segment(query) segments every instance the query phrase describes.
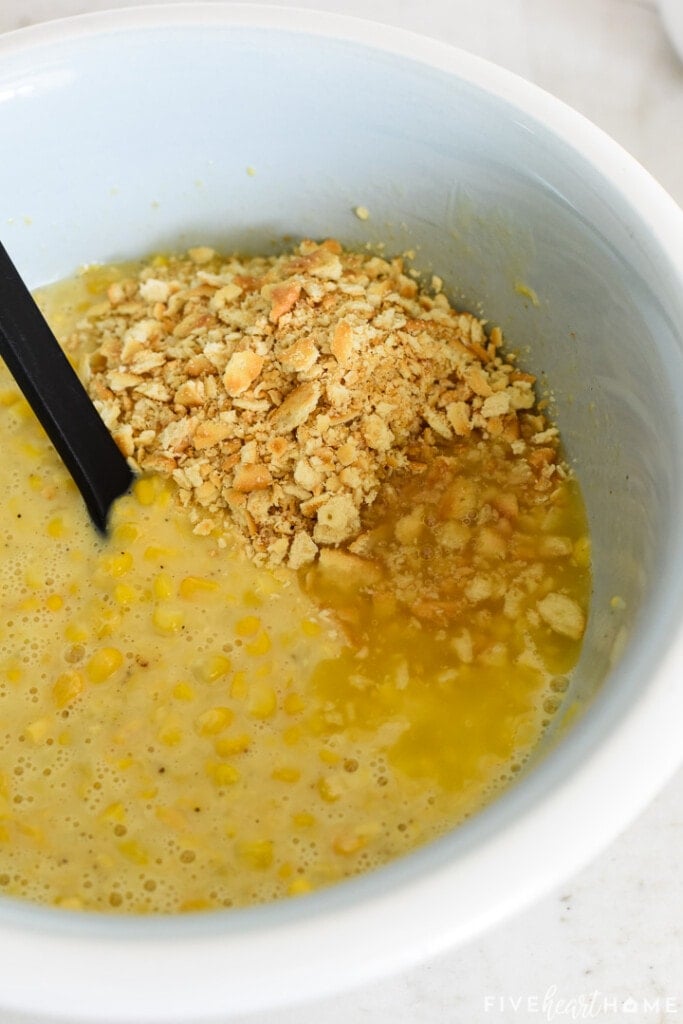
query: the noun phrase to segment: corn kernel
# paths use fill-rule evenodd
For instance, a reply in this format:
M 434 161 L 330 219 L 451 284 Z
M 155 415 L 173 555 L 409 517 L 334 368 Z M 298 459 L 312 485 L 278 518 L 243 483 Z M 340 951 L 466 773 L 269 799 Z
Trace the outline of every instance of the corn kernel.
M 277 708 L 277 696 L 272 686 L 254 686 L 248 704 L 248 711 L 251 716 L 260 719 L 264 719 L 272 716 L 275 712 Z
M 133 587 L 123 583 L 119 583 L 115 585 L 113 592 L 114 599 L 117 604 L 126 607 L 132 604 L 136 599 L 136 593 Z
M 325 747 L 319 751 L 319 757 L 322 762 L 329 765 L 335 765 L 339 763 L 341 759 L 340 755 L 334 751 L 333 751 Z
M 95 866 L 103 872 L 110 873 L 116 868 L 116 859 L 107 854 L 99 853 L 94 859 Z
M 95 297 L 100 296 L 108 289 L 110 285 L 119 280 L 120 274 L 112 268 L 94 265 L 89 267 L 82 272 L 82 277 L 88 294 Z
M 209 763 L 206 767 L 206 774 L 211 778 L 214 783 L 220 786 L 234 784 L 240 779 L 240 771 L 232 765 L 227 763 Z
M 292 747 L 297 745 L 300 741 L 303 735 L 301 727 L 298 725 L 294 725 L 282 731 L 282 739 L 285 745 Z
M 153 504 L 157 495 L 158 486 L 155 478 L 151 477 L 143 477 L 136 480 L 133 489 L 134 496 L 140 504 L 144 506 L 149 506 Z
M 61 709 L 65 707 L 73 701 L 84 690 L 84 681 L 81 675 L 75 671 L 71 671 L 61 674 L 56 680 L 52 689 L 53 698 L 57 707 Z
M 95 634 L 98 639 L 103 639 L 113 634 L 120 624 L 121 617 L 119 612 L 105 607 L 100 609 L 98 618 L 95 623 Z
M 218 585 L 215 581 L 200 577 L 184 577 L 179 586 L 179 593 L 182 598 L 190 600 L 206 593 L 218 590 Z
M 216 740 L 214 744 L 214 748 L 217 755 L 221 757 L 228 757 L 234 754 L 243 753 L 247 751 L 251 744 L 251 737 L 247 734 L 230 737 L 223 737 Z
M 72 643 L 79 643 L 88 639 L 88 633 L 86 629 L 76 623 L 69 623 L 65 629 L 65 638 Z
M 267 632 L 261 632 L 254 641 L 246 645 L 246 651 L 253 656 L 261 656 L 267 654 L 271 648 L 271 642 Z
M 321 625 L 313 620 L 306 619 L 301 622 L 301 629 L 304 634 L 309 637 L 317 637 L 321 632 Z
M 177 555 L 177 551 L 171 548 L 155 545 L 151 545 L 144 549 L 143 557 L 148 561 L 157 562 L 162 563 L 170 558 L 172 558 Z
M 61 610 L 64 604 L 64 601 L 61 595 L 57 594 L 51 594 L 46 601 L 46 605 L 49 611 L 56 612 Z
M 205 736 L 218 734 L 230 725 L 234 717 L 232 710 L 226 707 L 213 707 L 199 715 L 195 721 L 195 726 L 199 734 Z
M 290 693 L 285 696 L 283 703 L 283 708 L 286 714 L 290 715 L 294 715 L 304 710 L 306 705 L 301 695 L 296 693 Z
M 157 737 L 158 741 L 164 745 L 170 747 L 178 746 L 182 741 L 183 736 L 181 728 L 174 724 L 167 724 L 159 730 Z
M 261 841 L 244 841 L 237 844 L 237 852 L 239 857 L 246 865 L 255 870 L 267 870 L 272 864 L 274 857 L 273 843 L 269 840 L 263 840 Z
M 304 878 L 300 877 L 291 882 L 288 888 L 288 892 L 290 896 L 304 895 L 312 890 L 311 884 Z
M 196 695 L 192 687 L 188 683 L 180 682 L 173 688 L 173 695 L 176 699 L 184 701 L 191 701 L 195 699 Z
M 320 778 L 317 785 L 318 791 L 323 800 L 329 803 L 335 802 L 342 796 L 342 788 L 338 780 L 332 777 Z
M 297 769 L 291 767 L 284 766 L 274 769 L 271 775 L 271 779 L 288 783 L 296 783 L 301 777 L 301 772 Z
M 20 445 L 21 452 L 29 458 L 36 459 L 42 455 L 42 450 L 31 442 L 25 442 Z
M 16 406 L 15 411 L 24 418 L 27 419 L 31 418 L 31 409 L 29 403 L 21 396 L 18 401 L 14 405 Z M 34 421 L 34 426 L 37 426 Z
M 13 405 L 21 399 L 21 395 L 17 390 L 11 389 L 0 391 L 0 406 L 9 407 Z
M 573 550 L 574 558 L 578 566 L 582 568 L 589 568 L 591 560 L 591 546 L 589 537 L 585 536 L 576 541 L 573 546 Z
M 162 600 L 167 599 L 173 596 L 173 583 L 169 575 L 165 573 L 159 573 L 154 577 L 153 584 L 153 592 L 156 598 Z
M 212 683 L 226 675 L 231 670 L 231 660 L 222 655 L 212 655 L 204 660 L 195 667 L 195 674 L 202 680 L 209 683 Z
M 123 552 L 103 557 L 100 562 L 102 570 L 108 575 L 116 579 L 120 578 L 130 571 L 133 566 L 133 555 L 129 552 Z
M 90 681 L 94 683 L 100 683 L 105 681 L 115 674 L 122 665 L 124 660 L 122 654 L 117 648 L 109 647 L 102 647 L 91 657 L 86 666 L 86 673 Z
M 362 836 L 356 833 L 351 832 L 335 837 L 332 843 L 332 848 L 335 853 L 344 856 L 349 856 L 361 850 L 366 844 L 367 840 Z
M 258 632 L 261 626 L 261 620 L 255 616 L 247 616 L 242 618 L 236 623 L 235 630 L 236 634 L 241 637 L 246 637 L 255 636 Z
M 123 855 L 134 864 L 141 865 L 146 865 L 149 859 L 147 852 L 136 840 L 132 839 L 118 844 L 118 848 Z
M 157 605 L 152 615 L 152 621 L 155 627 L 162 633 L 171 635 L 179 632 L 182 627 L 184 618 L 181 612 L 177 611 L 173 607 L 164 605 Z
M 34 744 L 41 744 L 48 736 L 51 726 L 51 722 L 49 718 L 41 718 L 33 722 L 26 726 L 25 731 Z
M 295 826 L 299 828 L 309 828 L 316 824 L 316 817 L 309 812 L 304 811 L 300 812 L 297 812 L 292 815 L 292 821 Z
M 184 900 L 179 907 L 180 912 L 184 913 L 187 912 L 204 911 L 211 908 L 211 903 L 205 898 L 197 897 Z
M 115 527 L 112 533 L 112 540 L 116 543 L 127 546 L 137 539 L 139 532 L 136 526 L 131 523 L 121 523 Z
M 120 824 L 124 823 L 126 816 L 126 812 L 123 803 L 119 802 L 115 802 L 103 810 L 99 816 L 102 821 L 112 822 Z
M 83 907 L 83 903 L 81 899 L 75 896 L 66 897 L 66 896 L 56 900 L 55 905 L 60 908 L 70 910 L 81 910 Z
M 57 539 L 64 536 L 65 530 L 63 519 L 60 517 L 55 517 L 47 523 L 46 531 L 49 537 Z
M 273 572 L 264 572 L 258 575 L 255 585 L 255 596 L 257 600 L 270 596 L 278 592 L 281 585 Z
M 7 679 L 11 683 L 19 683 L 22 679 L 24 674 L 22 669 L 18 667 L 11 667 L 6 670 L 5 674 Z

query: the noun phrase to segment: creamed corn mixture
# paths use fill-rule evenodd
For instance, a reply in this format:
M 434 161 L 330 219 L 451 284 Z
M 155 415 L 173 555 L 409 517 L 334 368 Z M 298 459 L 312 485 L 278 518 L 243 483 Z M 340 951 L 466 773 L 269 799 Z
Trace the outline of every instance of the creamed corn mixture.
M 279 425 L 289 453 L 260 436 L 249 403 L 270 402 L 258 415 L 271 418 L 307 382 L 329 406 L 329 378 L 298 376 L 327 361 L 336 373 L 334 308 L 327 300 L 327 335 L 304 332 L 320 352 L 306 370 L 294 367 L 296 338 L 280 343 L 278 325 L 302 301 L 321 304 L 345 278 L 332 257 L 362 273 L 363 260 L 328 246 L 320 257 L 312 243 L 292 258 L 241 265 L 238 294 L 215 253 L 200 249 L 188 260 L 158 261 L 140 269 L 97 270 L 42 297 L 60 334 L 82 343 L 103 402 L 118 403 L 116 428 L 139 462 L 164 456 L 132 416 L 163 400 L 151 377 L 160 331 L 149 326 L 127 341 L 155 338 L 143 373 L 143 346 L 127 350 L 141 372 L 122 383 L 120 322 L 142 285 L 163 332 L 169 312 L 161 297 L 199 289 L 183 302 L 207 302 L 224 290 L 212 315 L 243 294 L 263 306 L 258 322 L 275 355 L 262 348 L 259 374 L 269 364 L 270 395 L 230 394 L 230 354 L 186 379 L 220 382 L 227 395 L 219 423 L 237 425 L 233 438 L 223 430 L 226 494 L 215 483 L 211 444 L 179 447 L 171 465 L 151 465 L 116 507 L 108 540 L 99 540 L 65 471 L 4 368 L 0 368 L 4 494 L 0 517 L 0 891 L 63 907 L 121 912 L 170 912 L 237 906 L 305 892 L 378 865 L 440 834 L 482 806 L 518 772 L 558 710 L 580 648 L 590 589 L 590 555 L 581 495 L 559 459 L 556 433 L 529 400 L 528 380 L 498 355 L 500 338 L 467 326 L 475 355 L 439 363 L 424 405 L 395 422 L 397 465 L 379 440 L 381 411 L 366 409 L 347 420 L 358 452 L 371 452 L 372 495 L 349 473 L 340 491 L 325 490 L 345 441 L 337 423 Z M 376 300 L 374 339 L 390 334 L 386 280 L 404 289 L 403 303 L 445 313 L 434 318 L 443 342 L 446 306 L 412 288 L 398 263 L 369 263 L 367 288 Z M 359 520 L 351 533 L 335 541 L 317 528 L 325 501 L 347 493 Z M 272 494 L 277 530 L 245 516 L 251 494 Z M 193 431 L 210 422 L 206 407 L 178 401 L 163 428 L 194 415 Z M 234 485 L 240 471 L 268 463 L 268 486 L 241 491 Z M 216 489 L 206 507 L 191 493 L 209 479 Z M 175 364 L 200 355 L 179 337 Z M 198 464 L 212 467 L 193 483 L 177 473 Z M 248 351 L 249 322 L 244 322 L 233 352 Z M 280 293 L 277 267 L 297 279 Z M 346 388 L 359 387 L 355 355 Z M 317 292 L 305 275 L 323 267 Z M 315 433 L 330 430 L 326 456 Z M 408 326 L 409 348 L 424 328 Z M 109 326 L 93 345 L 97 320 Z M 271 318 L 273 301 L 290 306 Z M 233 509 L 235 528 L 219 517 Z M 362 334 L 347 307 L 344 320 Z M 364 298 L 346 279 L 356 303 Z

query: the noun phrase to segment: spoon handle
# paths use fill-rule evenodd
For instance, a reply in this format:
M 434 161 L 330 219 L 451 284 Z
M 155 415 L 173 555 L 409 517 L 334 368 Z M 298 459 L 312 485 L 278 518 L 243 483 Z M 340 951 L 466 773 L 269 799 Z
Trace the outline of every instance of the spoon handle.
M 132 472 L 4 248 L 0 242 L 0 354 L 80 490 L 93 521 L 101 532 L 106 532 L 108 512 L 113 501 L 128 489 L 133 479 Z

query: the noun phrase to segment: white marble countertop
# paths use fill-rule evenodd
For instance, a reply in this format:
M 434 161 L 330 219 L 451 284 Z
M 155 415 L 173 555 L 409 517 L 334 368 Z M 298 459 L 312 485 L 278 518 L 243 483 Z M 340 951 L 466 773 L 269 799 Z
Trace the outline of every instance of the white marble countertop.
M 477 940 L 405 972 L 338 997 L 277 1013 L 278 1024 L 343 1024 L 371 1021 L 375 1024 L 480 1024 L 524 1024 L 536 1021 L 594 1020 L 643 1024 L 683 1021 L 683 774 L 681 770 L 649 808 L 597 860 L 542 899 Z M 430 34 L 489 58 L 525 76 L 572 105 L 616 138 L 683 204 L 683 69 L 664 33 L 654 0 L 301 0 L 295 6 L 324 9 L 360 16 Z M 49 18 L 124 5 L 113 0 L 0 0 L 0 32 Z M 263 1014 L 238 1021 L 242 1024 L 268 1024 L 275 1016 Z M 26 1019 L 0 1014 L 0 1024 L 27 1024 Z

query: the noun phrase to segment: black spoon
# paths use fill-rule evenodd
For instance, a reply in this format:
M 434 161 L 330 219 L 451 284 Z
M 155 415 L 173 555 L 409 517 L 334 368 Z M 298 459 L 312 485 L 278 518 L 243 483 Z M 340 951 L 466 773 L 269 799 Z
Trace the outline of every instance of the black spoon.
M 109 432 L 7 253 L 0 242 L 0 354 L 80 490 L 94 524 L 102 533 L 106 532 L 109 509 L 114 500 L 128 489 L 133 479 L 133 473 Z

